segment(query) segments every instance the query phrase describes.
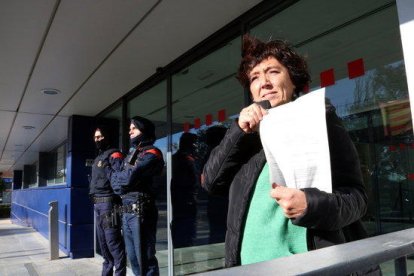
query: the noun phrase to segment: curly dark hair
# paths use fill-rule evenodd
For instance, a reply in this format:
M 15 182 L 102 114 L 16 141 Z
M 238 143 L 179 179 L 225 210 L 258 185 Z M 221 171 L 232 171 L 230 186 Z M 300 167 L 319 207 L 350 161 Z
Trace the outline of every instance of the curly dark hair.
M 270 57 L 274 57 L 283 65 L 287 68 L 291 79 L 296 88 L 294 92 L 297 94 L 303 91 L 304 87 L 308 85 L 310 81 L 310 75 L 308 71 L 308 67 L 305 59 L 294 51 L 292 46 L 289 45 L 286 41 L 278 40 L 269 41 L 265 43 L 249 35 L 243 35 L 243 42 L 242 59 L 238 70 L 237 77 L 243 87 L 248 88 L 250 85 L 249 74 L 253 68 L 264 60 Z

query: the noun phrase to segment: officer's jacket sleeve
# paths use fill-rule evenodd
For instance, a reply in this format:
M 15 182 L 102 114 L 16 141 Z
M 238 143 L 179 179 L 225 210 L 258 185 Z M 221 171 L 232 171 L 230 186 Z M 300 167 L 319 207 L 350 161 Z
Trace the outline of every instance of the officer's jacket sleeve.
M 304 215 L 292 220 L 294 224 L 313 229 L 328 230 L 338 230 L 360 219 L 366 213 L 367 207 L 367 196 L 360 167 L 360 164 L 357 151 L 348 133 L 340 120 L 335 113 L 333 107 L 328 107 L 326 116 L 331 160 L 332 180 L 333 193 L 328 193 L 321 191 L 316 188 L 307 188 L 303 189 L 305 193 L 307 202 L 307 209 Z
M 118 151 L 113 153 L 112 153 L 109 158 L 109 164 L 112 170 L 118 171 L 119 170 L 122 168 L 124 158 L 122 153 Z
M 117 151 L 113 153 L 108 157 L 108 161 L 109 165 L 107 166 L 105 166 L 105 172 L 108 179 L 109 180 L 112 182 L 112 176 L 115 171 L 120 171 L 123 165 L 124 157 L 122 153 L 118 151 Z

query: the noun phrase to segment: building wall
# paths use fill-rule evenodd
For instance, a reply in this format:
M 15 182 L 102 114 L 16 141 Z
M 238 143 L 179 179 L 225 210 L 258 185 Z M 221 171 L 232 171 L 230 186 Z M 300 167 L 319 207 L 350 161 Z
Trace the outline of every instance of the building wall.
M 25 226 L 29 226 L 34 228 L 45 237 L 48 238 L 49 230 L 48 218 L 49 208 L 50 210 L 49 202 L 58 201 L 59 217 L 59 246 L 62 251 L 69 255 L 70 251 L 70 241 L 69 241 L 72 224 L 69 216 L 70 198 L 71 189 L 62 185 L 61 187 L 14 190 L 12 196 L 11 219 L 13 223 Z

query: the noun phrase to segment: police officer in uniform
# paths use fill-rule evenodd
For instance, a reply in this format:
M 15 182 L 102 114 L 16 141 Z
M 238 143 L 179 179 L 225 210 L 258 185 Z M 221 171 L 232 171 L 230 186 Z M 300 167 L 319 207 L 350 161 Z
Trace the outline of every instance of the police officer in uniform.
M 155 193 L 153 185 L 153 177 L 161 173 L 164 166 L 164 161 L 161 151 L 153 145 L 156 139 L 154 124 L 149 120 L 139 116 L 131 118 L 129 136 L 130 134 L 130 149 L 128 155 L 123 161 L 119 158 L 111 158 L 111 162 L 113 169 L 110 174 L 112 179 L 111 183 L 115 193 L 120 195 L 122 199 L 122 208 L 123 212 L 122 221 L 123 234 L 128 257 L 133 271 L 135 275 L 159 275 L 158 261 L 155 255 L 156 231 L 158 216 L 158 210 L 155 204 Z
M 89 194 L 93 201 L 96 218 L 96 231 L 102 255 L 104 259 L 102 271 L 102 276 L 113 275 L 113 267 L 115 267 L 115 275 L 123 276 L 126 275 L 126 259 L 124 243 L 121 232 L 121 225 L 119 216 L 115 211 L 117 205 L 120 205 L 120 201 L 119 196 L 115 195 L 111 187 L 110 182 L 107 176 L 106 169 L 109 165 L 109 160 L 110 156 L 119 158 L 122 154 L 118 151 L 110 147 L 110 132 L 106 131 L 103 127 L 97 127 L 94 134 L 94 139 L 98 153 L 98 155 L 94 161 L 91 173 Z

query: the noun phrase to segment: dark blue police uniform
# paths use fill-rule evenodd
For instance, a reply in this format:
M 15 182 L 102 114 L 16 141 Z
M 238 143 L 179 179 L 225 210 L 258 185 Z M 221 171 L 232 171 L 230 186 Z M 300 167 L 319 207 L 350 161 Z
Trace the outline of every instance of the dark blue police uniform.
M 96 231 L 101 252 L 104 259 L 102 271 L 102 275 L 113 275 L 113 267 L 115 267 L 115 275 L 123 276 L 126 275 L 126 259 L 124 242 L 122 237 L 120 217 L 113 211 L 116 210 L 115 206 L 120 205 L 120 197 L 114 194 L 106 174 L 106 169 L 109 164 L 109 159 L 110 155 L 117 156 L 121 154 L 114 149 L 109 149 L 104 151 L 100 150 L 99 154 L 94 161 L 92 168 L 92 173 L 90 183 L 90 195 L 94 203 L 94 207 L 96 219 Z
M 155 255 L 156 231 L 158 216 L 158 210 L 155 204 L 155 196 L 153 184 L 153 177 L 160 174 L 164 166 L 164 161 L 161 151 L 153 145 L 155 138 L 155 129 L 153 125 L 149 120 L 137 116 L 132 119 L 131 123 L 134 123 L 141 132 L 141 135 L 130 141 L 132 146 L 127 156 L 124 160 L 112 158 L 111 162 L 113 170 L 110 172 L 112 188 L 122 199 L 122 226 L 124 239 L 128 257 L 133 271 L 135 275 L 159 275 L 158 261 Z

